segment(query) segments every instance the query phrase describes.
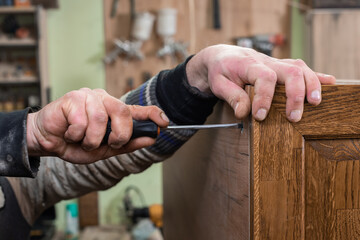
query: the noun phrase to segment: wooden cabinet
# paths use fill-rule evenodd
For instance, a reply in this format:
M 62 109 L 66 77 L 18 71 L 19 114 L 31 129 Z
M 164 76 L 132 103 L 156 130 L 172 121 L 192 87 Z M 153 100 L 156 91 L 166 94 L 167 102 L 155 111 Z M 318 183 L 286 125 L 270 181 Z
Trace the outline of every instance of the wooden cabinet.
M 250 117 L 244 121 L 243 131 L 233 129 L 207 130 L 199 131 L 171 160 L 164 162 L 164 227 L 165 239 L 245 239 L 310 239 L 360 239 L 360 86 L 323 86 L 323 101 L 318 107 L 306 104 L 302 121 L 298 123 L 290 123 L 285 116 L 285 107 L 286 99 L 284 87 L 277 87 L 271 110 L 267 119 L 262 122 L 257 122 Z M 235 122 L 232 110 L 225 104 L 219 103 L 208 122 Z

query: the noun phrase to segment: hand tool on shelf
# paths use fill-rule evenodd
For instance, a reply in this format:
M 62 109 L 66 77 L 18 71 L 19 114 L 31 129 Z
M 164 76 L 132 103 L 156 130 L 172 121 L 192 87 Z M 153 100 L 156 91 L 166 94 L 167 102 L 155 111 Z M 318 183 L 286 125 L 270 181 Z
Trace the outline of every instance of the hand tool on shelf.
M 194 125 L 183 125 L 169 126 L 164 128 L 160 128 L 157 124 L 150 120 L 145 121 L 141 121 L 133 120 L 133 132 L 131 138 L 132 139 L 145 136 L 155 138 L 160 134 L 160 131 L 175 131 L 187 129 L 200 130 L 205 129 L 228 128 L 233 128 L 242 129 L 244 124 L 240 123 L 214 124 Z M 108 120 L 106 132 L 104 137 L 102 143 L 107 143 L 111 130 L 111 119 Z
M 221 29 L 221 24 L 220 9 L 220 5 L 219 0 L 214 0 L 212 1 L 213 7 L 213 28 L 218 30 Z

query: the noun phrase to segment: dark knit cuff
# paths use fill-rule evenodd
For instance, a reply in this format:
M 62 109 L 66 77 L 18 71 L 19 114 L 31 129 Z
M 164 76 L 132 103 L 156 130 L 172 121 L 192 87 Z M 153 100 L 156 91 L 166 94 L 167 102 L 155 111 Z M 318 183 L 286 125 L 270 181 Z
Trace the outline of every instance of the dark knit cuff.
M 186 73 L 186 65 L 191 58 L 190 56 L 184 63 L 178 65 L 175 69 L 163 71 L 159 73 L 157 83 L 156 94 L 159 104 L 169 118 L 176 124 L 203 124 L 208 116 L 212 113 L 213 108 L 218 99 L 213 95 L 206 94 L 201 92 L 196 88 L 189 85 Z
M 0 175 L 3 176 L 26 177 L 35 177 L 39 167 L 40 159 L 39 157 L 29 157 L 28 152 L 26 138 L 27 115 L 32 110 L 29 108 L 20 111 L 16 111 L 8 113 L 0 113 L 0 159 Z

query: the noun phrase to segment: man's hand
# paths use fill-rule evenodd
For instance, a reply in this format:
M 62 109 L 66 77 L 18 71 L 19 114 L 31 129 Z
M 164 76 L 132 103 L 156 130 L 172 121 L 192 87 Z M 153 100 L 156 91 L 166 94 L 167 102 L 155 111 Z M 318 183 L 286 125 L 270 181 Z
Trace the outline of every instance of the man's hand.
M 220 45 L 216 45 L 202 50 L 189 61 L 186 68 L 189 84 L 204 92 L 211 92 L 219 98 L 224 100 L 229 103 L 234 110 L 236 118 L 242 118 L 249 114 L 251 104 L 249 97 L 244 90 L 244 86 L 249 84 L 254 86 L 255 93 L 252 104 L 252 113 L 255 118 L 260 121 L 265 119 L 269 111 L 275 89 L 276 83 L 285 84 L 286 94 L 287 98 L 286 109 L 287 118 L 293 122 L 299 122 L 302 116 L 305 96 L 310 104 L 317 105 L 321 102 L 321 84 L 334 84 L 336 79 L 332 76 L 313 72 L 302 60 L 298 60 L 286 59 L 282 60 L 270 57 L 260 53 L 252 49 L 234 46 Z
M 154 106 L 145 107 L 128 105 L 109 95 L 103 90 L 98 89 L 94 90 L 84 88 L 77 91 L 73 91 L 68 93 L 59 99 L 47 105 L 38 112 L 29 114 L 27 122 L 27 142 L 29 155 L 55 155 L 67 161 L 74 163 L 89 163 L 119 154 L 133 151 L 145 147 L 149 146 L 155 143 L 155 139 L 144 137 L 134 139 L 129 141 L 132 134 L 132 119 L 145 120 L 150 119 L 161 127 L 166 127 L 169 121 L 161 109 Z M 106 127 L 109 116 L 111 119 L 111 125 L 112 131 L 109 136 L 108 144 L 101 145 L 101 143 L 106 131 Z

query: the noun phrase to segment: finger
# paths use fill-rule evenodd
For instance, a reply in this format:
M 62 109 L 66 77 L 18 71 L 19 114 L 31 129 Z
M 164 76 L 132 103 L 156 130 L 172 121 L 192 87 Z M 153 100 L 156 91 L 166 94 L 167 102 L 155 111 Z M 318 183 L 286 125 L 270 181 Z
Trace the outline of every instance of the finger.
M 125 104 L 119 100 L 111 96 L 106 93 L 101 93 L 104 94 L 104 104 L 105 110 L 108 114 L 111 119 L 111 132 L 109 135 L 108 144 L 113 148 L 118 149 L 120 148 L 129 141 L 132 134 L 133 119 L 129 107 Z
M 217 80 L 213 82 L 211 88 L 213 93 L 219 98 L 224 100 L 234 109 L 235 117 L 239 118 L 239 119 L 243 118 L 249 114 L 250 110 L 250 99 L 247 93 L 239 86 L 222 75 L 218 75 L 213 78 Z
M 120 154 L 120 151 L 119 153 L 113 152 L 110 151 L 110 147 L 106 145 L 103 145 L 99 147 L 94 150 L 90 151 L 80 148 L 78 144 L 69 144 L 63 154 L 58 156 L 61 158 L 61 159 L 72 163 L 79 164 L 89 164 L 98 161 L 98 160 L 102 160 L 115 155 Z
M 265 119 L 267 115 L 271 105 L 274 93 L 277 80 L 277 76 L 275 72 L 267 66 L 260 64 L 255 64 L 250 66 L 247 73 L 247 77 L 250 84 L 254 85 L 254 90 L 255 94 L 252 103 L 252 111 L 253 115 L 256 120 L 261 121 Z
M 326 85 L 334 85 L 336 82 L 336 78 L 334 76 L 321 73 L 316 73 L 316 74 L 319 79 L 321 83 L 321 84 Z
M 67 142 L 80 142 L 84 137 L 88 122 L 85 107 L 86 96 L 83 92 L 79 91 L 72 91 L 65 95 L 64 98 L 65 103 L 62 104 L 63 111 L 67 119 L 69 125 L 66 132 L 65 131 L 64 137 Z
M 316 105 L 320 104 L 321 100 L 321 84 L 316 74 L 307 66 L 303 60 L 299 59 L 295 60 L 291 59 L 289 60 L 284 60 L 284 61 L 299 67 L 302 69 L 305 81 L 306 89 L 306 93 L 307 101 L 311 104 Z
M 152 145 L 156 142 L 156 139 L 148 137 L 139 137 L 141 138 L 136 138 L 132 140 L 121 148 L 121 153 L 125 153 L 132 152 L 139 149 L 151 146 Z
M 108 119 L 108 115 L 103 103 L 101 96 L 99 96 L 93 91 L 87 89 L 87 97 L 85 106 L 88 120 L 88 125 L 86 131 L 85 136 L 82 143 L 83 148 L 88 151 L 95 149 L 99 147 L 105 134 Z
M 278 77 L 278 83 L 285 83 L 285 89 L 287 98 L 286 105 L 286 114 L 288 119 L 293 122 L 297 122 L 300 121 L 302 116 L 305 96 L 305 81 L 303 71 L 300 67 L 282 62 L 276 62 L 272 68 L 276 73 Z
M 157 125 L 161 127 L 165 127 L 169 124 L 169 120 L 168 118 L 162 110 L 156 106 L 145 106 L 133 105 L 129 105 L 132 117 L 137 120 L 147 120 L 149 119 L 156 123 Z

